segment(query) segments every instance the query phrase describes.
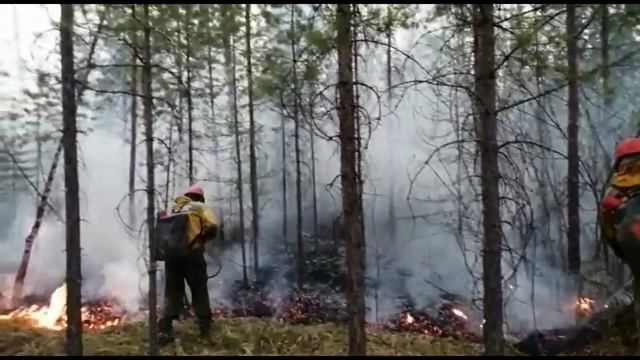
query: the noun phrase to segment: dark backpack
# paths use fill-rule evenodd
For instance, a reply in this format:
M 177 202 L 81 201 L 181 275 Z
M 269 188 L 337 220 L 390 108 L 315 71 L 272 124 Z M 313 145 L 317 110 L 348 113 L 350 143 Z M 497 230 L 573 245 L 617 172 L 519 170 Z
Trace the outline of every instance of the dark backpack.
M 186 233 L 190 216 L 186 213 L 176 213 L 163 217 L 158 217 L 156 223 L 154 235 L 156 246 L 156 252 L 155 261 L 165 261 L 182 257 L 187 255 L 190 251 L 189 245 L 186 240 Z

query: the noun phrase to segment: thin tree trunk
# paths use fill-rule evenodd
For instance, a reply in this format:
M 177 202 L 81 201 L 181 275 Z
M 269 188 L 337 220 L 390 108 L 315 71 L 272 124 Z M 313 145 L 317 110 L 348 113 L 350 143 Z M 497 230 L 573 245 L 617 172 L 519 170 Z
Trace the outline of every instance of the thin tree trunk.
M 41 227 L 44 217 L 46 208 L 51 191 L 55 174 L 63 148 L 63 138 L 61 138 L 56 149 L 51 166 L 49 170 L 44 189 L 38 205 L 36 209 L 36 217 L 30 231 L 25 240 L 25 245 L 20 264 L 17 271 L 11 298 L 11 304 L 14 308 L 21 299 L 32 247 Z M 89 72 L 87 71 L 76 89 L 77 96 L 76 99 L 76 106 L 82 103 L 83 96 L 85 88 L 81 85 L 89 79 Z M 97 34 L 91 42 L 87 59 L 87 64 L 91 64 L 93 60 L 98 39 Z M 101 13 L 96 33 L 100 33 L 105 20 L 105 14 Z
M 366 344 L 365 321 L 366 311 L 364 297 L 365 252 L 364 235 L 362 231 L 361 220 L 362 215 L 359 211 L 359 192 L 358 188 L 356 135 L 354 111 L 354 98 L 352 64 L 351 4 L 337 4 L 336 20 L 337 35 L 336 42 L 338 53 L 339 105 L 341 164 L 342 199 L 343 215 L 345 230 L 347 273 L 347 292 L 346 296 L 349 320 L 349 355 L 366 355 Z
M 52 164 L 45 183 L 45 187 L 36 210 L 36 218 L 33 226 L 25 241 L 25 248 L 17 271 L 12 294 L 11 306 L 16 307 L 22 298 L 22 295 L 24 283 L 27 273 L 29 260 L 30 260 L 31 250 L 44 218 L 45 211 L 48 203 L 48 199 L 51 192 L 55 174 L 63 148 L 63 142 L 60 141 L 54 155 Z
M 207 60 L 208 70 L 208 80 L 209 100 L 212 132 L 216 134 L 215 109 L 215 101 L 216 95 L 214 91 L 213 70 L 213 61 L 212 46 L 208 45 L 208 56 Z M 219 153 L 219 142 L 215 134 L 213 138 L 215 163 L 216 169 L 218 169 L 220 164 Z M 216 181 L 216 199 L 217 201 L 222 197 L 221 183 L 219 177 Z M 222 206 L 219 205 L 220 224 L 224 224 L 222 212 Z
M 131 119 L 130 142 L 129 185 L 129 222 L 131 226 L 135 226 L 135 204 L 134 200 L 135 184 L 136 153 L 137 133 L 137 75 L 138 71 L 137 64 L 137 60 L 138 56 L 137 51 L 137 32 L 134 30 L 131 31 L 131 41 L 133 45 L 132 55 L 131 82 L 131 106 L 130 113 Z M 134 3 L 131 7 L 132 18 L 136 17 L 135 13 L 136 7 Z
M 360 112 L 358 106 L 360 103 L 360 95 L 358 83 L 359 67 L 358 42 L 354 41 L 353 44 L 354 81 L 355 103 L 354 113 L 356 128 L 356 163 L 358 190 L 358 214 L 360 214 L 360 225 L 362 234 L 365 234 L 364 214 L 363 205 L 363 192 L 362 159 L 362 146 L 361 141 L 362 137 Z M 357 39 L 357 27 L 355 21 L 355 17 L 352 16 L 352 37 Z M 358 14 L 357 4 L 353 4 L 353 14 Z
M 233 110 L 234 132 L 237 167 L 237 184 L 239 213 L 239 222 L 242 251 L 243 277 L 244 284 L 248 284 L 246 255 L 245 236 L 244 217 L 243 194 L 242 164 L 240 142 L 240 132 L 238 115 L 237 92 L 236 61 L 235 48 L 235 43 L 232 46 L 232 81 L 233 103 Z
M 173 183 L 173 192 L 175 192 L 175 188 L 178 181 L 177 179 L 184 179 L 184 177 L 180 177 L 179 173 L 182 169 L 178 165 L 184 161 L 182 155 L 184 151 L 182 148 L 183 143 L 184 121 L 183 105 L 184 101 L 184 92 L 185 88 L 184 79 L 184 67 L 182 55 L 182 23 L 178 6 L 177 24 L 176 41 L 175 58 L 178 77 L 178 106 L 176 126 L 177 134 L 177 138 L 175 143 L 176 151 L 174 151 L 174 156 L 176 160 L 176 164 L 174 164 L 172 177 Z M 188 171 L 188 160 L 184 163 Z
M 69 356 L 83 356 L 81 307 L 82 303 L 81 291 L 82 287 L 80 235 L 80 212 L 77 149 L 77 139 L 75 89 L 74 49 L 73 44 L 73 4 L 61 4 L 60 37 L 63 121 L 64 167 L 65 178 L 66 240 L 66 305 L 67 324 L 66 331 L 66 351 Z
M 483 228 L 484 232 L 483 253 L 483 275 L 484 295 L 483 302 L 485 323 L 483 329 L 483 334 L 486 356 L 501 356 L 504 352 L 503 327 L 503 312 L 501 258 L 501 233 L 499 195 L 499 178 L 497 134 L 496 99 L 495 46 L 493 4 L 475 5 L 474 31 L 477 41 L 474 65 L 476 82 L 475 87 L 476 94 L 479 131 L 477 135 L 480 141 L 481 169 L 481 181 L 483 212 Z
M 258 255 L 259 219 L 259 208 L 257 170 L 256 155 L 256 134 L 253 104 L 253 77 L 252 68 L 251 45 L 251 31 L 250 18 L 251 4 L 245 4 L 245 22 L 246 28 L 245 32 L 246 50 L 247 71 L 249 111 L 249 141 L 250 163 L 250 182 L 252 209 L 252 236 L 254 267 L 254 272 L 257 276 L 259 266 Z
M 578 69 L 577 58 L 576 4 L 567 4 L 567 15 L 566 19 L 567 35 L 568 88 L 568 123 L 567 127 L 568 145 L 567 205 L 568 219 L 567 235 L 568 243 L 568 269 L 570 274 L 577 278 L 580 272 L 580 223 L 579 174 L 579 156 L 578 137 L 579 125 L 578 126 L 579 108 L 577 74 Z
M 287 244 L 288 236 L 288 225 L 287 221 L 288 217 L 287 204 L 287 190 L 286 153 L 286 138 L 285 115 L 281 113 L 281 152 L 282 174 L 282 192 L 283 214 L 283 237 L 285 241 L 285 244 Z
M 191 5 L 186 4 L 186 22 L 185 26 L 186 48 L 186 69 L 187 81 L 186 88 L 188 120 L 188 173 L 189 185 L 194 184 L 193 151 L 193 115 L 192 92 L 191 86 L 192 84 L 191 53 L 191 49 L 190 34 L 191 30 L 190 26 L 191 18 Z
M 312 200 L 313 212 L 313 236 L 316 252 L 319 251 L 318 224 L 317 194 L 316 164 L 315 149 L 315 137 L 313 123 L 314 125 L 314 109 L 313 98 L 316 90 L 315 89 L 316 84 L 312 83 L 310 87 L 311 88 L 311 92 L 309 96 L 309 133 L 310 137 L 311 159 Z
M 608 4 L 600 4 L 601 14 L 601 26 L 600 30 L 601 44 L 601 56 L 602 68 L 601 73 L 602 79 L 603 109 L 601 110 L 602 118 L 602 124 L 606 124 L 607 117 L 610 104 L 610 97 L 608 93 L 609 89 L 609 71 L 608 67 L 609 59 L 608 38 L 609 34 L 609 25 Z M 605 268 L 608 274 L 611 268 L 608 247 L 605 242 L 601 240 L 601 232 L 597 230 L 596 235 L 597 239 L 596 244 L 598 243 L 603 254 Z M 601 171 L 600 166 L 597 166 L 597 185 L 599 185 Z M 595 133 L 593 137 L 597 140 L 599 134 Z M 598 149 L 597 141 L 594 141 L 594 147 Z M 596 155 L 596 161 L 600 161 L 600 157 Z M 599 230 L 599 224 L 597 221 L 598 230 Z
M 155 224 L 155 198 L 154 165 L 153 140 L 152 97 L 151 46 L 149 10 L 149 4 L 144 4 L 144 61 L 142 73 L 142 77 L 144 97 L 144 113 L 146 152 L 147 172 L 147 225 L 149 249 L 149 269 L 148 273 L 149 277 L 148 304 L 149 308 L 149 355 L 154 356 L 158 354 L 157 333 L 157 292 L 156 265 L 155 256 L 156 252 L 155 243 L 153 235 Z
M 302 203 L 302 178 L 301 169 L 299 129 L 300 127 L 298 115 L 298 96 L 297 69 L 297 61 L 295 43 L 295 36 L 296 32 L 295 23 L 295 4 L 291 4 L 291 32 L 290 37 L 291 45 L 292 61 L 293 103 L 294 136 L 295 144 L 296 180 L 296 201 L 297 229 L 296 233 L 297 237 L 297 286 L 301 289 L 303 285 L 304 269 L 304 246 L 302 234 L 303 228 Z
M 167 209 L 169 208 L 170 204 L 170 198 L 171 174 L 172 176 L 171 169 L 175 167 L 174 163 L 173 144 L 173 137 L 174 127 L 177 120 L 175 116 L 172 117 L 169 128 L 168 140 L 168 152 L 167 156 L 168 158 L 165 176 L 165 190 L 164 203 Z

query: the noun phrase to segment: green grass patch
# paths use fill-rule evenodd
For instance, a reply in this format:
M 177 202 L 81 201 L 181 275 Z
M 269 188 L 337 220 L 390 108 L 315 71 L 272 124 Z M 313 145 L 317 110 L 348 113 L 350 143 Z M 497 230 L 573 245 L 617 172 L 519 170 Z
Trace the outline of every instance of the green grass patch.
M 192 320 L 176 324 L 174 331 L 177 340 L 174 344 L 164 347 L 161 351 L 161 355 L 347 355 L 347 327 L 332 324 L 306 325 L 287 325 L 272 320 L 252 319 L 223 319 L 214 321 L 210 342 L 198 339 L 197 327 Z M 370 330 L 368 336 L 368 354 L 373 355 L 481 355 L 482 345 L 461 341 L 409 333 L 395 333 L 379 330 Z M 35 329 L 14 321 L 0 321 L 0 355 L 62 355 L 64 347 L 64 331 L 53 331 L 42 329 Z M 147 328 L 145 323 L 125 325 L 100 331 L 85 331 L 84 336 L 84 355 L 144 355 L 147 350 Z

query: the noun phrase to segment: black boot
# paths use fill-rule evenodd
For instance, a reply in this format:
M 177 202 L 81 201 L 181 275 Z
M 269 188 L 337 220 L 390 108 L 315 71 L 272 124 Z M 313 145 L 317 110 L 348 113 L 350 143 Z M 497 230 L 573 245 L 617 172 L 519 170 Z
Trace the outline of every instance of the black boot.
M 158 345 L 161 347 L 165 346 L 174 342 L 174 338 L 172 334 L 170 333 L 160 332 L 158 335 Z
M 158 331 L 159 329 L 158 338 L 158 345 L 162 347 L 173 342 L 174 340 L 172 328 L 172 321 L 165 318 L 161 318 L 158 323 Z
M 199 321 L 200 338 L 207 340 L 211 339 L 210 338 L 210 331 L 211 325 L 210 321 Z

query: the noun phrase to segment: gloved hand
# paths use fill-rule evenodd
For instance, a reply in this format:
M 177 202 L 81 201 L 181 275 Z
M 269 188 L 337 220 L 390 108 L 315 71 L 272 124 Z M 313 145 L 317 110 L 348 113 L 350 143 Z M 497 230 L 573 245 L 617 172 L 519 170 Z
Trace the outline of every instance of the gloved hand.
M 212 240 L 215 239 L 215 238 L 217 234 L 217 229 L 218 229 L 217 225 L 212 225 L 214 226 L 205 229 L 203 235 L 206 241 Z

